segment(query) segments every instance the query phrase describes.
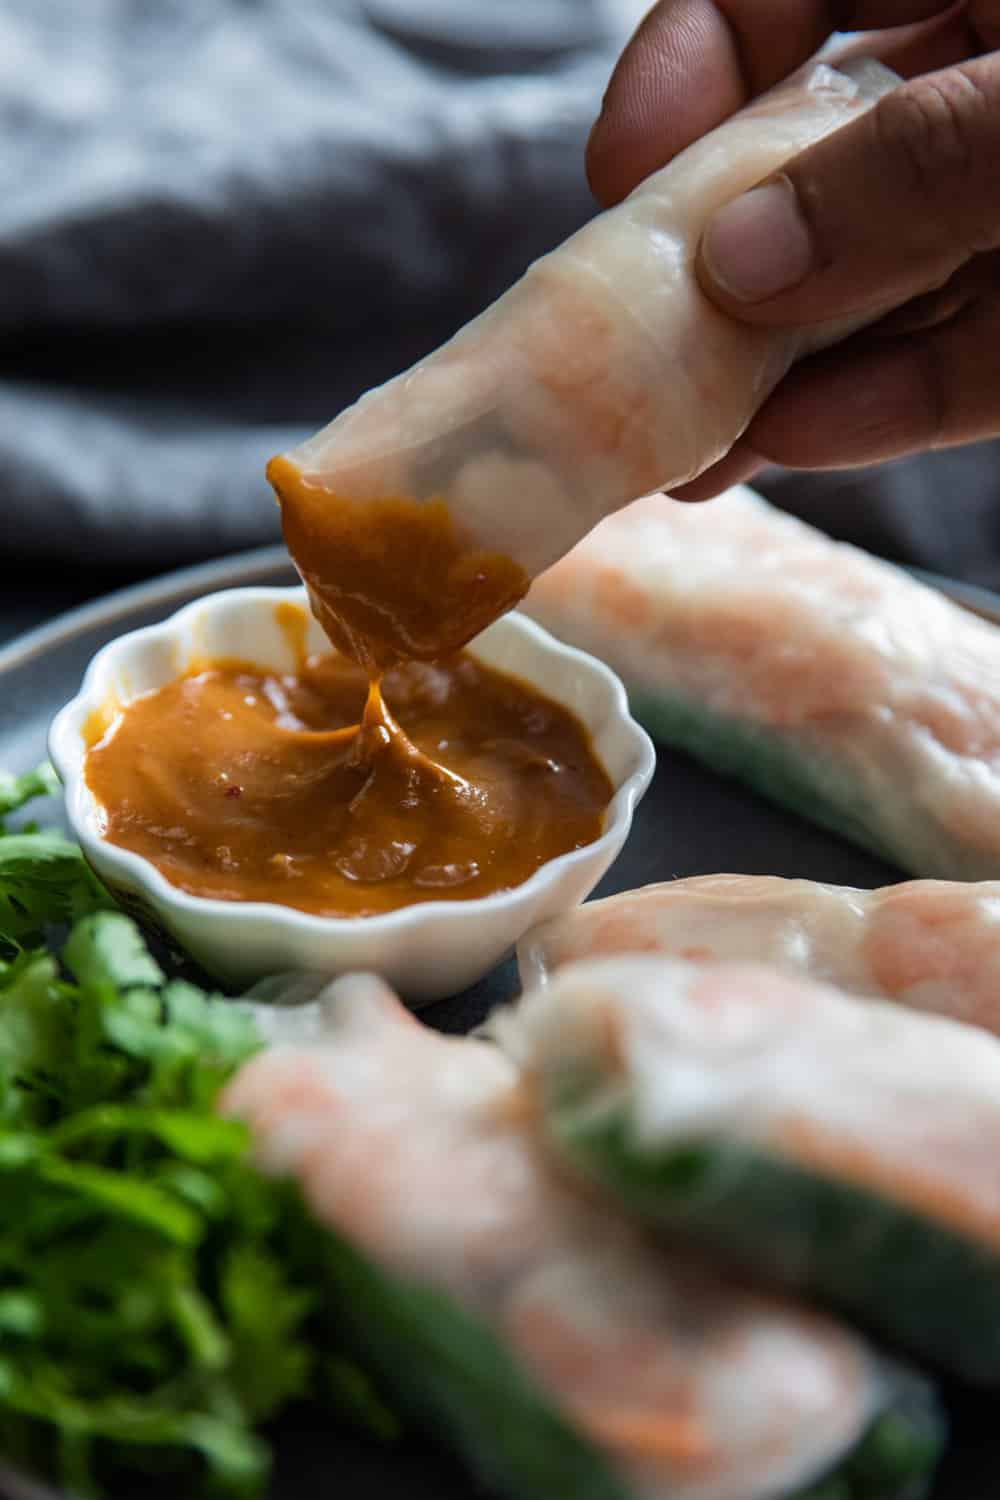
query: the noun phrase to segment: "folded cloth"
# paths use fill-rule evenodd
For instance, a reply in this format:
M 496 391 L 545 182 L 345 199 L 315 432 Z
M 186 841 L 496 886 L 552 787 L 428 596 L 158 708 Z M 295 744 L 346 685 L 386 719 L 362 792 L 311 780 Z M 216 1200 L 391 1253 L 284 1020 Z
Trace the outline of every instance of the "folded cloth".
M 646 0 L 265 0 L 99 0 L 6 0 L 0 11 L 0 458 L 4 474 L 3 555 L 49 564 L 85 558 L 145 572 L 279 538 L 277 512 L 262 476 L 265 457 L 291 446 L 359 394 L 432 348 L 595 211 L 583 175 L 583 146 L 610 71 Z M 856 476 L 769 476 L 762 485 L 782 504 L 893 556 L 1000 584 L 1000 448 L 988 447 Z
M 152 567 L 278 537 L 276 511 L 263 480 L 263 459 L 433 345 L 594 212 L 583 174 L 583 146 L 614 59 L 643 8 L 639 0 L 360 0 L 174 0 L 166 7 L 135 0 L 8 0 L 0 12 L 0 453 L 5 475 L 4 551 L 32 558 L 89 556 Z

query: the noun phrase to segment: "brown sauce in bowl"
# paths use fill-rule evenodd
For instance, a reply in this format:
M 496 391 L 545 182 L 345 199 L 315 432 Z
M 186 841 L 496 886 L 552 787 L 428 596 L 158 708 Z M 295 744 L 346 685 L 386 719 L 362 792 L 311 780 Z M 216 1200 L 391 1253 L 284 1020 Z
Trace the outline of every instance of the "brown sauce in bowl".
M 198 897 L 276 903 L 327 916 L 364 917 L 431 900 L 480 898 L 519 884 L 547 861 L 598 838 L 613 789 L 580 721 L 526 684 L 462 654 L 434 664 L 403 662 L 378 681 L 339 654 L 305 658 L 296 672 L 280 675 L 240 661 L 207 661 L 125 707 L 93 718 L 85 769 L 86 782 L 103 810 L 103 837 L 150 860 L 172 884 Z

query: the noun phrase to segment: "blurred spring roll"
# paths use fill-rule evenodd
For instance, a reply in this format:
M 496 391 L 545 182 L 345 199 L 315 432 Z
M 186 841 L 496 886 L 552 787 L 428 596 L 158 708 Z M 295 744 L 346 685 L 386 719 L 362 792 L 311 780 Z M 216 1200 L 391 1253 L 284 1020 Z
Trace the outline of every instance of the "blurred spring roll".
M 714 209 L 778 169 L 789 158 L 861 113 L 899 80 L 876 62 L 854 61 L 841 70 L 815 63 L 703 138 L 530 269 L 507 294 L 427 359 L 363 398 L 315 436 L 272 462 L 267 471 L 281 503 L 285 538 L 333 643 L 374 667 L 400 656 L 435 657 L 456 649 L 524 595 L 530 579 L 570 549 L 603 516 L 654 488 L 671 488 L 697 475 L 724 454 L 795 359 L 877 316 L 874 310 L 845 324 L 769 330 L 738 323 L 717 310 L 698 288 L 693 266 L 702 229 Z
M 878 1002 L 860 1000 L 760 965 L 693 965 L 663 957 L 615 958 L 569 966 L 495 1025 L 507 1047 L 535 1079 L 550 1141 L 586 1179 L 602 1184 L 652 1223 L 787 1288 L 810 1293 L 961 1378 L 994 1386 L 1000 1379 L 1000 1041 L 975 1028 Z
M 526 602 L 526 611 L 558 636 L 603 658 L 624 677 L 635 714 L 661 739 L 919 876 L 972 881 L 1000 875 L 1000 631 L 894 567 L 829 538 L 739 487 L 704 505 L 681 505 L 656 494 L 604 522 L 574 552 L 537 582 Z
M 861 1338 L 822 1315 L 745 1289 L 655 1247 L 624 1217 L 561 1180 L 540 1147 L 517 1068 L 490 1042 L 443 1037 L 418 1025 L 378 981 L 354 978 L 339 982 L 321 1004 L 325 1028 L 307 1045 L 275 1046 L 246 1066 L 230 1087 L 224 1107 L 248 1121 L 261 1167 L 297 1179 L 312 1215 L 330 1228 L 329 1255 L 322 1272 L 332 1311 L 391 1393 L 504 1494 L 531 1500 L 767 1500 L 821 1494 L 844 1500 L 910 1500 L 924 1493 L 938 1446 L 938 1423 L 923 1382 L 876 1359 Z
M 517 946 L 520 975 L 525 990 L 546 982 L 568 963 L 623 954 L 660 953 L 691 961 L 756 960 L 830 983 L 855 995 L 878 996 L 1000 1033 L 1000 882 L 910 881 L 872 891 L 776 877 L 717 874 L 655 884 L 591 902 L 544 923 L 526 935 Z

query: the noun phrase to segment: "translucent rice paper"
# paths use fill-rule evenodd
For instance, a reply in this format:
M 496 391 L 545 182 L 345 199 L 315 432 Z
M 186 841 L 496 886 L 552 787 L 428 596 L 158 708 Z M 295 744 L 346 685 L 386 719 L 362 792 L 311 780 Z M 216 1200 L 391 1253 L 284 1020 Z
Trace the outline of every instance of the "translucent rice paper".
M 779 877 L 717 874 L 654 884 L 586 904 L 544 923 L 525 936 L 517 947 L 523 987 L 547 983 L 565 965 L 582 960 L 653 952 L 703 963 L 725 960 L 754 960 L 834 984 L 856 995 L 878 996 L 1000 1032 L 1000 882 L 911 881 L 872 891 Z
M 681 505 L 655 494 L 608 518 L 531 588 L 524 609 L 557 636 L 602 658 L 623 676 L 633 711 L 654 735 L 921 877 L 984 881 L 1000 875 L 1000 630 L 899 570 L 774 509 L 742 485 L 703 505 Z
M 580 1118 L 599 1119 L 605 1110 L 624 1108 L 637 1150 L 659 1150 L 699 1142 L 738 1142 L 815 1173 L 858 1185 L 1000 1255 L 1000 1181 L 995 1148 L 1000 1136 L 1000 1040 L 976 1028 L 875 1000 L 861 1001 L 829 987 L 761 965 L 725 963 L 699 965 L 656 955 L 598 960 L 566 966 L 547 988 L 528 995 L 513 1015 L 499 1017 L 496 1028 L 509 1054 L 541 1081 L 546 1097 L 559 1100 L 562 1079 L 575 1082 L 568 1108 Z
M 693 266 L 702 229 L 716 208 L 777 170 L 794 155 L 866 110 L 899 80 L 876 62 L 852 62 L 839 69 L 816 62 L 701 139 L 638 187 L 620 206 L 599 216 L 559 248 L 537 262 L 507 294 L 427 359 L 365 397 L 285 457 L 304 480 L 341 501 L 442 499 L 466 545 L 507 556 L 533 577 L 565 552 L 603 516 L 652 489 L 674 487 L 702 472 L 726 452 L 794 360 L 874 318 L 885 308 L 843 323 L 788 330 L 746 327 L 717 310 L 699 289 Z
M 835 1471 L 893 1399 L 891 1380 L 860 1338 L 824 1316 L 724 1281 L 712 1271 L 655 1248 L 622 1216 L 566 1183 L 541 1148 L 516 1066 L 491 1042 L 443 1036 L 417 1024 L 379 981 L 352 976 L 317 1000 L 319 1026 L 310 1039 L 272 1047 L 245 1066 L 227 1092 L 223 1106 L 248 1121 L 261 1167 L 299 1180 L 311 1212 L 388 1269 L 444 1290 L 486 1321 L 555 1402 L 611 1459 L 636 1496 L 649 1500 L 778 1500 Z

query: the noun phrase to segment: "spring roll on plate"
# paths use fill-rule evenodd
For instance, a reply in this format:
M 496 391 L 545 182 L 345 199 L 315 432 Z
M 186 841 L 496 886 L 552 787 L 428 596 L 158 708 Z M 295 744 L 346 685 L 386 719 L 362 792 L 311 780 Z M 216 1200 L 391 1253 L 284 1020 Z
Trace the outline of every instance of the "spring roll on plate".
M 370 1359 L 392 1395 L 458 1448 L 502 1493 L 533 1500 L 771 1500 L 828 1493 L 847 1500 L 909 1500 L 924 1493 L 937 1445 L 937 1426 L 922 1382 L 879 1361 L 859 1336 L 818 1313 L 748 1290 L 658 1249 L 625 1218 L 557 1177 L 540 1145 L 518 1070 L 491 1042 L 441 1036 L 420 1026 L 377 980 L 341 980 L 321 1003 L 325 1027 L 308 1044 L 276 1045 L 247 1065 L 229 1088 L 224 1107 L 248 1121 L 261 1167 L 298 1179 L 310 1212 L 331 1229 L 325 1287 L 339 1324 L 355 1330 L 358 1356 Z
M 918 875 L 971 881 L 1000 875 L 1000 631 L 899 570 L 777 511 L 744 486 L 702 505 L 682 505 L 651 495 L 606 521 L 533 587 L 526 610 L 554 634 L 606 660 L 626 681 L 633 711 L 654 735 Z
M 272 462 L 268 473 L 280 499 L 286 543 L 311 593 L 314 609 L 335 643 L 374 668 L 401 656 L 434 657 L 458 648 L 522 596 L 531 578 L 569 550 L 602 516 L 655 488 L 671 488 L 699 474 L 726 452 L 793 361 L 878 315 L 873 309 L 847 323 L 799 329 L 764 329 L 738 323 L 717 310 L 699 289 L 693 266 L 702 229 L 714 209 L 780 168 L 793 155 L 862 113 L 899 80 L 876 62 L 854 61 L 841 70 L 815 63 L 689 147 L 675 160 L 532 267 L 500 300 L 427 359 L 361 399 L 315 436 Z
M 493 1024 L 506 1046 L 533 1079 L 551 1143 L 584 1177 L 616 1192 L 622 1202 L 678 1237 L 793 1290 L 809 1292 L 961 1378 L 996 1386 L 1000 1376 L 1000 1040 L 976 1028 L 873 1000 L 862 1001 L 800 977 L 749 964 L 693 964 L 662 957 L 633 957 L 570 965 Z
M 1000 1033 L 1000 882 L 910 881 L 872 891 L 777 877 L 718 874 L 659 883 L 591 902 L 544 923 L 526 935 L 517 946 L 520 975 L 525 990 L 546 982 L 568 963 L 623 954 L 660 953 L 691 961 L 756 960 L 833 984 L 853 994 L 881 997 Z

